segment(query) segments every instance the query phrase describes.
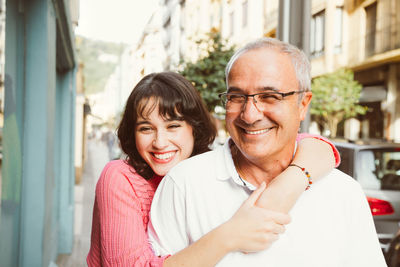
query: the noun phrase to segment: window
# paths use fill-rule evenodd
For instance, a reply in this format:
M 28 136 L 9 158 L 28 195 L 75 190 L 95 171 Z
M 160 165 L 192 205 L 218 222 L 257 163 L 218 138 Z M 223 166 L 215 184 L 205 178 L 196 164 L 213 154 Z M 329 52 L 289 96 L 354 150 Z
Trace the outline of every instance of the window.
M 355 175 L 354 174 L 354 171 L 352 166 L 353 164 L 354 150 L 348 148 L 340 147 L 342 146 L 337 146 L 337 148 L 340 154 L 341 160 L 341 162 L 338 168 L 338 169 L 351 176 Z
M 336 7 L 335 14 L 334 34 L 334 52 L 336 53 L 340 53 L 342 49 L 342 37 L 343 17 L 343 7 Z
M 370 149 L 360 150 L 357 156 L 356 172 L 358 181 L 364 189 L 379 189 L 400 191 L 400 151 L 394 147 L 393 148 L 377 149 Z
M 313 15 L 311 22 L 310 41 L 310 51 L 312 56 L 315 57 L 321 56 L 324 52 L 324 42 L 325 38 L 324 34 L 325 30 L 325 10 Z
M 243 28 L 247 26 L 248 22 L 248 2 L 247 0 L 242 3 L 242 26 Z
M 233 35 L 234 33 L 234 12 L 231 12 L 230 15 L 230 35 Z
M 375 45 L 376 25 L 376 18 L 377 6 L 376 1 L 375 3 L 365 8 L 366 16 L 366 29 L 365 48 L 365 52 L 366 56 L 369 56 L 374 54 L 375 50 Z

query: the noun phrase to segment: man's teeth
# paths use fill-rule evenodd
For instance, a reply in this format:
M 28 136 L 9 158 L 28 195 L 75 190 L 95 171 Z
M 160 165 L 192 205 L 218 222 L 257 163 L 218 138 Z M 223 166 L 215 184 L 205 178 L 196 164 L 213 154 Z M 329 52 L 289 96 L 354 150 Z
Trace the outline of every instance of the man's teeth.
M 269 131 L 271 129 L 265 129 L 261 130 L 253 131 L 245 130 L 247 134 L 255 135 L 265 133 Z
M 163 159 L 161 160 L 167 159 L 171 157 L 176 153 L 174 152 L 170 152 L 168 153 L 158 154 L 154 153 L 154 156 L 158 159 Z

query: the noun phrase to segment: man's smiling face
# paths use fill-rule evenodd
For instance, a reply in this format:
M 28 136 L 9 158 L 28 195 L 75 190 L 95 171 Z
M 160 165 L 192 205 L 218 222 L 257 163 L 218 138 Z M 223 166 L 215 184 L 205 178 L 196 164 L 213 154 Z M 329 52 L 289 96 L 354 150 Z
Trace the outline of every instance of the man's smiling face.
M 300 125 L 300 121 L 304 119 L 309 102 L 311 99 L 311 94 L 309 91 L 300 103 L 299 100 L 299 95 L 295 94 L 286 97 L 282 100 L 267 108 L 263 108 L 250 97 L 240 110 L 236 111 L 226 111 L 226 122 L 227 128 L 234 142 L 245 157 L 251 161 L 255 161 L 285 157 L 293 150 L 295 140 Z M 254 94 L 275 91 L 285 93 L 299 90 L 299 86 L 295 71 L 290 57 L 276 49 L 272 48 L 261 48 L 244 52 L 234 63 L 228 76 L 228 93 Z

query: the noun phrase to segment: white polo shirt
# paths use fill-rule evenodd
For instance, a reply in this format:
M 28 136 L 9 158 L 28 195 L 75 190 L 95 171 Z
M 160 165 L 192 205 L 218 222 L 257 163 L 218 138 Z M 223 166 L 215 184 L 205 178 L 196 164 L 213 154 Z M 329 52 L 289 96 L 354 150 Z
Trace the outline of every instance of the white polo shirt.
M 285 232 L 269 249 L 256 253 L 244 254 L 240 252 L 228 253 L 217 265 L 218 267 L 249 266 L 267 266 L 277 267 L 281 266 L 328 267 L 378 267 L 386 265 L 377 237 L 371 213 L 363 191 L 353 178 L 335 169 L 331 173 L 316 183 L 308 190 L 303 193 L 290 213 L 292 220 Z M 231 155 L 228 140 L 223 147 L 191 158 L 182 162 L 173 168 L 160 184 L 154 197 L 151 210 L 151 220 L 148 231 L 150 241 L 157 256 L 173 254 L 186 247 L 214 228 L 231 218 L 240 206 L 248 197 L 254 187 L 250 185 L 244 186 L 235 169 Z

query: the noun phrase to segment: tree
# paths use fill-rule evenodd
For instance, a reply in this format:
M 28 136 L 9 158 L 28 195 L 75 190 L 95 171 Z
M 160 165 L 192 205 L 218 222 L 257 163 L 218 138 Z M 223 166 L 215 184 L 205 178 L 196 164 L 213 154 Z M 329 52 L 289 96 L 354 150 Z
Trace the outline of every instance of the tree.
M 354 78 L 354 73 L 348 69 L 339 69 L 338 71 L 315 78 L 312 83 L 313 98 L 310 112 L 319 124 L 330 130 L 330 137 L 336 137 L 337 127 L 338 123 L 348 118 L 357 116 L 359 114 L 365 114 L 368 108 L 357 104 L 361 93 L 362 87 Z
M 225 67 L 234 52 L 234 46 L 227 46 L 227 41 L 223 39 L 218 31 L 214 30 L 207 34 L 207 38 L 196 42 L 199 46 L 204 48 L 204 56 L 200 57 L 196 62 L 183 62 L 182 65 L 183 69 L 180 73 L 195 85 L 195 87 L 199 92 L 206 104 L 209 111 L 214 113 L 214 110 L 217 105 L 221 105 L 218 94 L 226 90 L 225 79 Z
M 116 43 L 93 40 L 83 37 L 77 35 L 77 46 L 78 58 L 84 65 L 83 71 L 85 94 L 91 94 L 100 92 L 104 90 L 106 83 L 110 76 L 115 70 L 119 63 L 119 58 L 125 48 L 125 45 Z

